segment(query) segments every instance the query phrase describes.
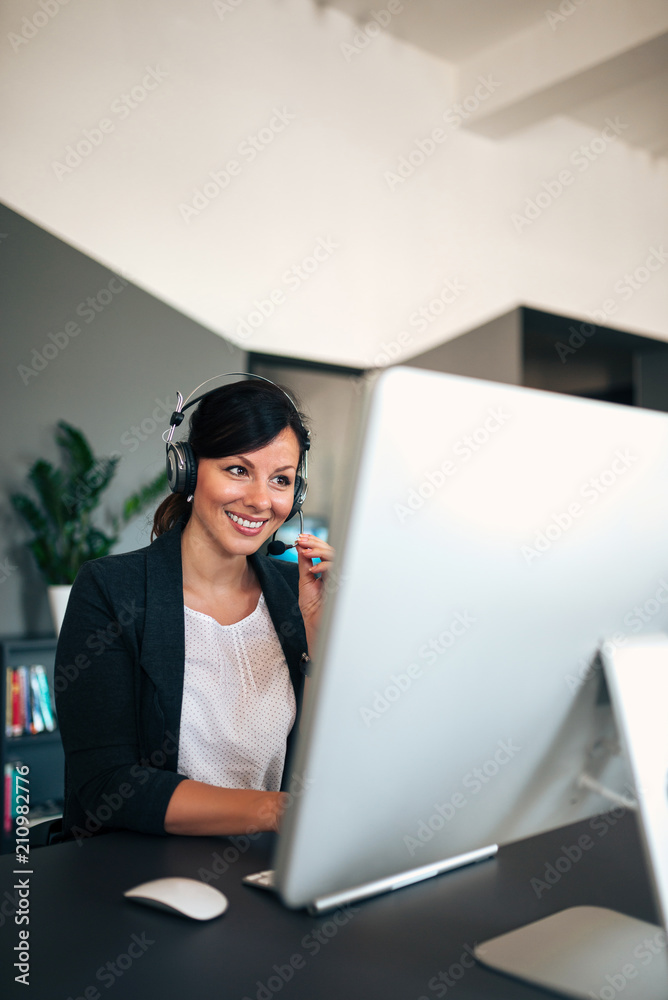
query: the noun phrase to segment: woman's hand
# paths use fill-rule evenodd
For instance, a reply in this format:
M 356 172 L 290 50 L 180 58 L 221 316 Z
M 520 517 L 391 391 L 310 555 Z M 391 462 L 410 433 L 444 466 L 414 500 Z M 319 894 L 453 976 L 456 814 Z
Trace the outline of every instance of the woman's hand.
M 331 568 L 335 553 L 333 548 L 326 542 L 310 534 L 301 534 L 296 541 L 299 570 L 299 606 L 304 622 L 309 652 L 314 651 L 322 610 L 328 572 Z M 320 563 L 312 564 L 315 558 L 321 559 Z

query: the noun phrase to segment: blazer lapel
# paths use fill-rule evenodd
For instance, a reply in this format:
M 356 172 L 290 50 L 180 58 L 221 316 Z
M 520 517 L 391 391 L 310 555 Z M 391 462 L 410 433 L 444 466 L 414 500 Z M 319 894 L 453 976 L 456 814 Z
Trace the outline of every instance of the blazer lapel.
M 146 563 L 146 620 L 140 658 L 142 667 L 154 683 L 159 694 L 160 704 L 165 716 L 165 728 L 167 732 L 179 733 L 183 688 L 185 640 L 181 554 L 181 540 L 183 523 L 179 522 L 174 528 L 157 538 L 147 550 Z

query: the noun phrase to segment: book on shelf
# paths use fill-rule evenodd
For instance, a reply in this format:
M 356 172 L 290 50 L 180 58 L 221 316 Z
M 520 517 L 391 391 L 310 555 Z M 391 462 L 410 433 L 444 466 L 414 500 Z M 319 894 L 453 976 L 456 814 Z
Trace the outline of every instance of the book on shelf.
M 19 687 L 20 717 L 21 732 L 31 732 L 31 717 L 32 719 L 30 688 L 28 667 L 23 665 L 16 668 L 18 673 Z
M 6 685 L 6 701 L 5 732 L 8 737 L 16 737 L 26 734 L 34 735 L 45 731 L 52 732 L 56 729 L 56 723 L 52 697 L 45 668 L 41 663 L 7 668 Z
M 42 712 L 41 703 L 42 694 L 37 676 L 35 671 L 31 666 L 29 681 L 30 679 L 30 692 L 31 696 L 30 709 L 30 733 L 36 733 L 43 732 L 45 728 L 45 723 Z
M 15 777 L 17 773 L 17 768 L 22 767 L 22 762 L 18 760 L 7 761 L 4 765 L 4 786 L 3 790 L 4 796 L 3 829 L 5 834 L 11 834 L 13 827 L 13 822 L 16 818 L 17 813 L 16 809 L 17 803 L 15 792 Z
M 13 736 L 12 716 L 13 712 L 12 706 L 13 702 L 13 671 L 7 668 L 6 673 L 5 710 L 5 733 L 7 737 Z
M 53 708 L 53 701 L 45 668 L 42 664 L 32 665 L 31 669 L 35 672 L 37 680 L 37 685 L 40 692 L 40 705 L 45 729 L 50 732 L 56 730 L 56 723 L 55 714 Z
M 22 722 L 20 684 L 19 673 L 17 669 L 12 669 L 11 698 L 11 732 L 13 736 L 17 736 L 21 735 L 23 729 Z
M 4 802 L 3 811 L 3 832 L 7 834 L 11 833 L 12 825 L 12 784 L 14 769 L 14 765 L 8 762 L 4 764 L 3 785 L 3 798 Z

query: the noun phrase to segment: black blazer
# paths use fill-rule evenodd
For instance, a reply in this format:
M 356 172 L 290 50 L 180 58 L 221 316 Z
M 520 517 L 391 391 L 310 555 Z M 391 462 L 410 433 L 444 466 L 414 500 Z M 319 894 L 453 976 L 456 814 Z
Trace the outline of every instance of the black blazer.
M 120 828 L 164 835 L 164 816 L 173 791 L 184 777 L 176 773 L 185 655 L 181 538 L 184 522 L 180 522 L 145 548 L 88 562 L 79 571 L 70 596 L 57 647 L 54 683 L 59 724 L 65 753 L 65 801 L 63 823 L 64 836 L 79 838 Z M 253 554 L 249 559 L 257 576 L 286 659 L 299 707 L 303 685 L 302 656 L 307 650 L 303 623 L 297 601 L 298 567 Z M 296 723 L 288 740 L 285 774 L 296 728 Z

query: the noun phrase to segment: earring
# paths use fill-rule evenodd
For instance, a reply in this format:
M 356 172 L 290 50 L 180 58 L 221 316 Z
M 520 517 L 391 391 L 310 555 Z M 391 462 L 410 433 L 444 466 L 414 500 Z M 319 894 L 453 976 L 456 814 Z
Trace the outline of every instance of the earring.
M 193 494 L 190 494 L 187 498 L 187 502 L 190 503 L 193 499 Z

